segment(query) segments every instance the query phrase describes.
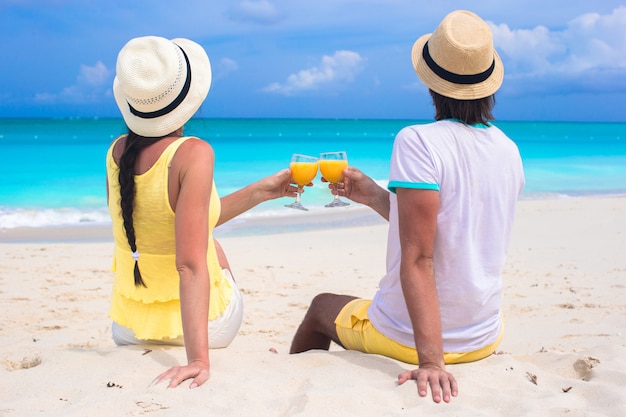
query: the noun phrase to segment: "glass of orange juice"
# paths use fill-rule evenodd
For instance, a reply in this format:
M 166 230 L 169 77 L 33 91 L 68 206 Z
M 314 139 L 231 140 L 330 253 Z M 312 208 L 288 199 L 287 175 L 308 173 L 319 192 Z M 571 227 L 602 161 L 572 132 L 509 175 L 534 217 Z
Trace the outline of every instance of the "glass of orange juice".
M 293 183 L 297 184 L 299 189 L 296 197 L 296 201 L 291 204 L 284 206 L 291 208 L 307 211 L 308 209 L 301 204 L 300 194 L 303 187 L 310 183 L 316 176 L 318 171 L 318 159 L 319 158 L 301 154 L 293 154 L 291 159 L 290 166 Z
M 320 159 L 319 163 L 321 172 L 323 177 L 336 187 L 336 184 L 344 179 L 343 171 L 348 165 L 347 153 L 343 150 L 338 152 L 325 152 L 320 154 Z M 333 201 L 324 207 L 339 207 L 348 205 L 350 204 L 340 199 L 338 194 L 335 194 Z

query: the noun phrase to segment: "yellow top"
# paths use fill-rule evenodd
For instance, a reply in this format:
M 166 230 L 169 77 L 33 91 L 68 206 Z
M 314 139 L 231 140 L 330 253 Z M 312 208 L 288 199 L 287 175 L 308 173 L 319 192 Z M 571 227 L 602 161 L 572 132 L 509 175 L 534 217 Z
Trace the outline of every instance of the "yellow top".
M 112 152 L 116 140 L 109 148 L 106 159 L 109 198 L 108 207 L 111 215 L 115 245 L 113 264 L 114 278 L 110 316 L 117 323 L 133 330 L 137 339 L 158 339 L 175 338 L 183 334 L 180 306 L 179 275 L 176 269 L 175 238 L 174 222 L 175 214 L 169 204 L 168 185 L 168 168 L 178 148 L 189 137 L 184 137 L 170 144 L 151 168 L 143 174 L 135 176 L 136 191 L 133 216 L 137 247 L 140 257 L 138 263 L 146 287 L 134 285 L 134 262 L 123 225 L 120 203 L 119 167 L 113 159 Z M 221 206 L 216 187 L 213 183 L 209 207 L 207 264 L 210 277 L 210 291 L 209 320 L 213 320 L 225 310 L 232 296 L 233 289 L 223 274 L 218 259 L 212 233 L 220 215 Z

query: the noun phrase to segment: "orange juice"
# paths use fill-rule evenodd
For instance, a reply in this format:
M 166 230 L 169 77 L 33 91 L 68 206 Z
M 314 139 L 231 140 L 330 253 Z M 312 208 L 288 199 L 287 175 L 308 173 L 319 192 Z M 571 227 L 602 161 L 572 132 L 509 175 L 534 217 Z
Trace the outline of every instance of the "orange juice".
M 318 170 L 318 162 L 290 162 L 290 168 L 292 173 L 292 177 L 295 183 L 301 188 L 310 182 L 316 177 Z
M 341 160 L 323 159 L 319 161 L 320 166 L 320 170 L 324 178 L 325 178 L 332 183 L 336 183 L 343 180 L 343 171 L 348 165 L 348 160 Z

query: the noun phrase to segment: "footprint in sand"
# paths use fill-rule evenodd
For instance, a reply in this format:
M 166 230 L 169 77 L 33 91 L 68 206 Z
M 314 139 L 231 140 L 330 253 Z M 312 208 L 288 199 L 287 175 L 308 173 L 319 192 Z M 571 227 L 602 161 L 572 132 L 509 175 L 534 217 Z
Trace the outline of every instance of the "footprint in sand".
M 592 376 L 592 371 L 591 373 L 593 367 L 600 363 L 599 360 L 592 357 L 588 357 L 576 360 L 573 365 L 575 371 L 579 378 L 585 381 L 589 381 Z
M 37 354 L 33 354 L 23 357 L 22 359 L 17 361 L 8 359 L 3 359 L 2 362 L 3 367 L 8 371 L 13 371 L 23 369 L 27 369 L 35 367 L 42 363 L 42 358 Z

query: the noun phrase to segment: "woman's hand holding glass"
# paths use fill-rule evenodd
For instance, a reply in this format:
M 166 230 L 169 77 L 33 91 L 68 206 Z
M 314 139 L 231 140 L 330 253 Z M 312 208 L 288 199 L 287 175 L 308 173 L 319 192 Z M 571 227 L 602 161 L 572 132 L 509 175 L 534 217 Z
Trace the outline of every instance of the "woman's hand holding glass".
M 260 195 L 259 199 L 263 202 L 269 200 L 282 197 L 296 197 L 298 190 L 298 188 L 292 185 L 292 176 L 289 169 L 284 169 L 274 174 L 266 177 L 265 177 L 258 181 L 257 182 L 257 191 Z
M 343 170 L 348 167 L 348 161 L 346 152 L 342 151 L 338 152 L 325 152 L 320 154 L 320 159 L 319 164 L 321 173 L 324 178 L 333 185 L 330 186 L 335 189 L 333 201 L 324 207 L 338 207 L 350 205 L 350 204 L 340 199 L 337 190 L 337 183 L 338 183 L 344 180 Z
M 306 155 L 298 154 L 293 154 L 290 162 L 291 176 L 293 181 L 298 187 L 298 191 L 296 195 L 296 200 L 294 203 L 284 206 L 291 208 L 307 211 L 308 209 L 301 204 L 301 199 L 300 195 L 303 191 L 303 187 L 309 184 L 317 175 L 319 162 L 318 158 Z

